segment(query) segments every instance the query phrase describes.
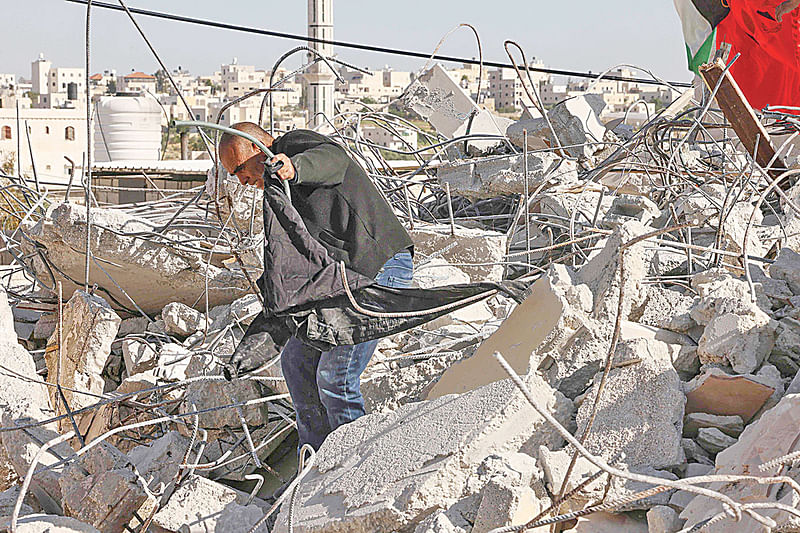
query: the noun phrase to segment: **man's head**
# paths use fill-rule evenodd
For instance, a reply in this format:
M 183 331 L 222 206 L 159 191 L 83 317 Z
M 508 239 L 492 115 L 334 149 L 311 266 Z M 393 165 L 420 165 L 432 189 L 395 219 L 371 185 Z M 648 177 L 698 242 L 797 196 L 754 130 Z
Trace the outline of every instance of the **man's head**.
M 219 144 L 219 153 L 220 161 L 229 174 L 236 176 L 243 185 L 253 185 L 263 189 L 263 173 L 266 157 L 254 143 L 241 137 L 226 133 L 221 136 Z M 274 138 L 255 123 L 247 122 L 233 124 L 232 128 L 251 135 L 268 147 L 273 144 Z

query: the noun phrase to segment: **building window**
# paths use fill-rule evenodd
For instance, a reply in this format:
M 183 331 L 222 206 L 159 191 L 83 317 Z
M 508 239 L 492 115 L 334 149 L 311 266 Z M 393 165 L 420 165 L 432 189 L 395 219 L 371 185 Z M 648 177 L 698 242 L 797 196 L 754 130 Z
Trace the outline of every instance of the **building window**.
M 0 135 L 0 138 L 4 140 L 11 139 L 11 127 L 9 126 L 2 126 L 2 131 Z
M 68 125 L 65 129 L 65 139 L 70 141 L 74 141 L 75 139 L 75 132 L 74 127 Z

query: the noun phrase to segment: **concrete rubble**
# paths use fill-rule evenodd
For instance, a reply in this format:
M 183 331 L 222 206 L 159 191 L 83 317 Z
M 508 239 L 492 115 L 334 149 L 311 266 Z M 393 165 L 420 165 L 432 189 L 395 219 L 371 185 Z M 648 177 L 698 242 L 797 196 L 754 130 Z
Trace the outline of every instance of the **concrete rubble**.
M 223 367 L 263 307 L 253 284 L 261 274 L 261 201 L 223 170 L 212 172 L 190 201 L 172 199 L 91 209 L 90 276 L 85 285 L 86 208 L 73 202 L 19 206 L 20 227 L 4 232 L 12 259 L 0 291 L 0 528 L 9 530 L 14 504 L 22 496 L 19 531 L 240 532 L 262 523 L 257 531 L 319 533 L 481 533 L 557 516 L 563 532 L 673 532 L 693 527 L 723 512 L 722 498 L 741 520 L 722 515 L 707 531 L 761 531 L 758 519 L 786 531 L 798 530 L 797 456 L 800 420 L 800 214 L 787 199 L 800 199 L 800 185 L 788 183 L 785 195 L 767 191 L 773 175 L 761 170 L 738 139 L 708 134 L 723 127 L 712 114 L 701 117 L 704 129 L 687 134 L 702 107 L 683 96 L 638 129 L 610 122 L 600 93 L 578 94 L 539 113 L 530 109 L 520 120 L 500 117 L 477 103 L 437 64 L 417 77 L 401 98 L 402 112 L 428 121 L 433 129 L 418 132 L 438 153 L 423 147 L 393 170 L 382 152 L 353 141 L 348 147 L 374 180 L 413 238 L 416 288 L 518 279 L 529 283 L 520 301 L 499 295 L 380 341 L 360 384 L 368 415 L 335 430 L 308 462 L 301 483 L 266 520 L 277 489 L 293 479 L 299 468 L 293 408 L 277 357 L 256 374 L 228 382 Z M 345 130 L 359 137 L 364 116 L 413 129 L 418 121 L 360 111 Z M 527 399 L 495 359 L 499 352 L 531 393 Z M 686 490 L 692 484 L 720 493 L 715 498 Z M 707 482 L 695 478 L 715 474 L 736 476 Z M 771 130 L 777 118 L 761 118 Z M 547 523 L 529 529 L 549 532 Z

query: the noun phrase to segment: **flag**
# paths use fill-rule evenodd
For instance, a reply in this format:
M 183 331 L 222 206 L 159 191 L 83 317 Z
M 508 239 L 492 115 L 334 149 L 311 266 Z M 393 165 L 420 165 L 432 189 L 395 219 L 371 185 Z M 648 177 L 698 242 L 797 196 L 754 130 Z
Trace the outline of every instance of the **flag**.
M 713 56 L 717 48 L 717 27 L 730 12 L 727 2 L 723 5 L 723 0 L 673 0 L 682 24 L 689 69 L 696 73 L 701 65 L 708 62 Z

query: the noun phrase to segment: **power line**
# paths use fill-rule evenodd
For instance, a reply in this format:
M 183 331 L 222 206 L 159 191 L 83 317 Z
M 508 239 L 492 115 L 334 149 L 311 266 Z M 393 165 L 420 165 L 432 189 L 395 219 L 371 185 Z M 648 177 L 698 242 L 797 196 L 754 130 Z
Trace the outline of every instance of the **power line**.
M 287 33 L 188 17 L 167 13 L 137 8 L 129 8 L 131 12 L 145 16 L 187 23 L 204 26 L 306 42 L 314 42 L 333 45 L 339 47 L 363 50 L 402 56 L 428 59 L 432 56 L 428 53 L 341 41 L 315 38 L 303 35 Z M 522 66 L 530 71 L 558 75 L 593 79 L 597 79 L 599 75 L 590 73 L 575 71 L 528 66 Z M 664 82 L 651 79 L 606 75 L 603 79 L 614 81 L 618 81 L 658 85 L 664 85 Z M 479 60 L 434 54 L 433 58 L 444 61 L 475 65 L 479 64 Z M 92 7 L 123 11 L 123 8 L 118 5 L 92 0 Z M 512 64 L 488 61 L 484 61 L 484 66 L 502 68 L 513 68 Z M 691 83 L 681 82 L 667 82 L 676 87 L 691 87 Z M 65 0 L 69 2 L 85 5 L 88 0 Z

